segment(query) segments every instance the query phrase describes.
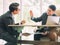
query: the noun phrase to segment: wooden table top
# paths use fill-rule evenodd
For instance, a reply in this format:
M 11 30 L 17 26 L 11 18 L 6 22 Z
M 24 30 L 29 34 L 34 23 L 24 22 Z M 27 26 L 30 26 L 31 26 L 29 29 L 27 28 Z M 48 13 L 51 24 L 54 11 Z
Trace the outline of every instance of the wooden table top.
M 18 27 L 26 26 L 29 27 L 29 26 L 36 27 L 38 26 L 43 27 L 60 27 L 60 25 L 9 25 L 7 26 Z

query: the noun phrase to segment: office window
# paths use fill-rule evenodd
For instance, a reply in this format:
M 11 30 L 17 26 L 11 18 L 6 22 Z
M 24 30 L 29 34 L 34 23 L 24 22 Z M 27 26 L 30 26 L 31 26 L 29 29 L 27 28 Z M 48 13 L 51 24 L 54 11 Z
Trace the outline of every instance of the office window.
M 3 13 L 3 0 L 0 0 L 0 17 Z

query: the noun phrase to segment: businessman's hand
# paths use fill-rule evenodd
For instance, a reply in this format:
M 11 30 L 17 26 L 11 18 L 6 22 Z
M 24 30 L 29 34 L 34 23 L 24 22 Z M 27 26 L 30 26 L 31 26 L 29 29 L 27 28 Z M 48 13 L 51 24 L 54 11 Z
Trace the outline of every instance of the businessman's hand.
M 21 24 L 25 24 L 26 22 L 27 21 L 23 20 L 22 19 Z
M 42 33 L 42 35 L 47 35 L 48 34 L 47 30 L 46 32 Z
M 30 12 L 30 16 L 33 17 L 33 13 L 31 9 Z

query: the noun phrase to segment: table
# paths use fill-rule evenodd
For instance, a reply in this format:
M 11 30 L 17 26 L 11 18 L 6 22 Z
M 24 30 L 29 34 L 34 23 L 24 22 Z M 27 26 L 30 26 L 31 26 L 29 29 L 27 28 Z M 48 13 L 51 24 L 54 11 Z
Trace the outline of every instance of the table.
M 45 27 L 60 27 L 60 25 L 9 25 L 7 26 L 17 27 L 28 26 L 37 27 L 35 26 L 39 26 L 42 27 L 40 26 Z
M 57 28 L 55 27 L 60 28 L 60 25 L 7 25 L 11 27 L 16 27 L 20 28 L 26 26 L 38 27 L 36 26 L 45 27 Z

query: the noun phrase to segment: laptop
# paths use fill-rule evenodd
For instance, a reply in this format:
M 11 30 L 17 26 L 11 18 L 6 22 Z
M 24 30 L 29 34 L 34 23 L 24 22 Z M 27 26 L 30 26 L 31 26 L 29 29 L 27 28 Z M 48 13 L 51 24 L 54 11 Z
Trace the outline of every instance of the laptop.
M 59 21 L 60 17 L 58 16 L 48 16 L 47 20 L 46 25 L 55 25 L 59 24 Z

